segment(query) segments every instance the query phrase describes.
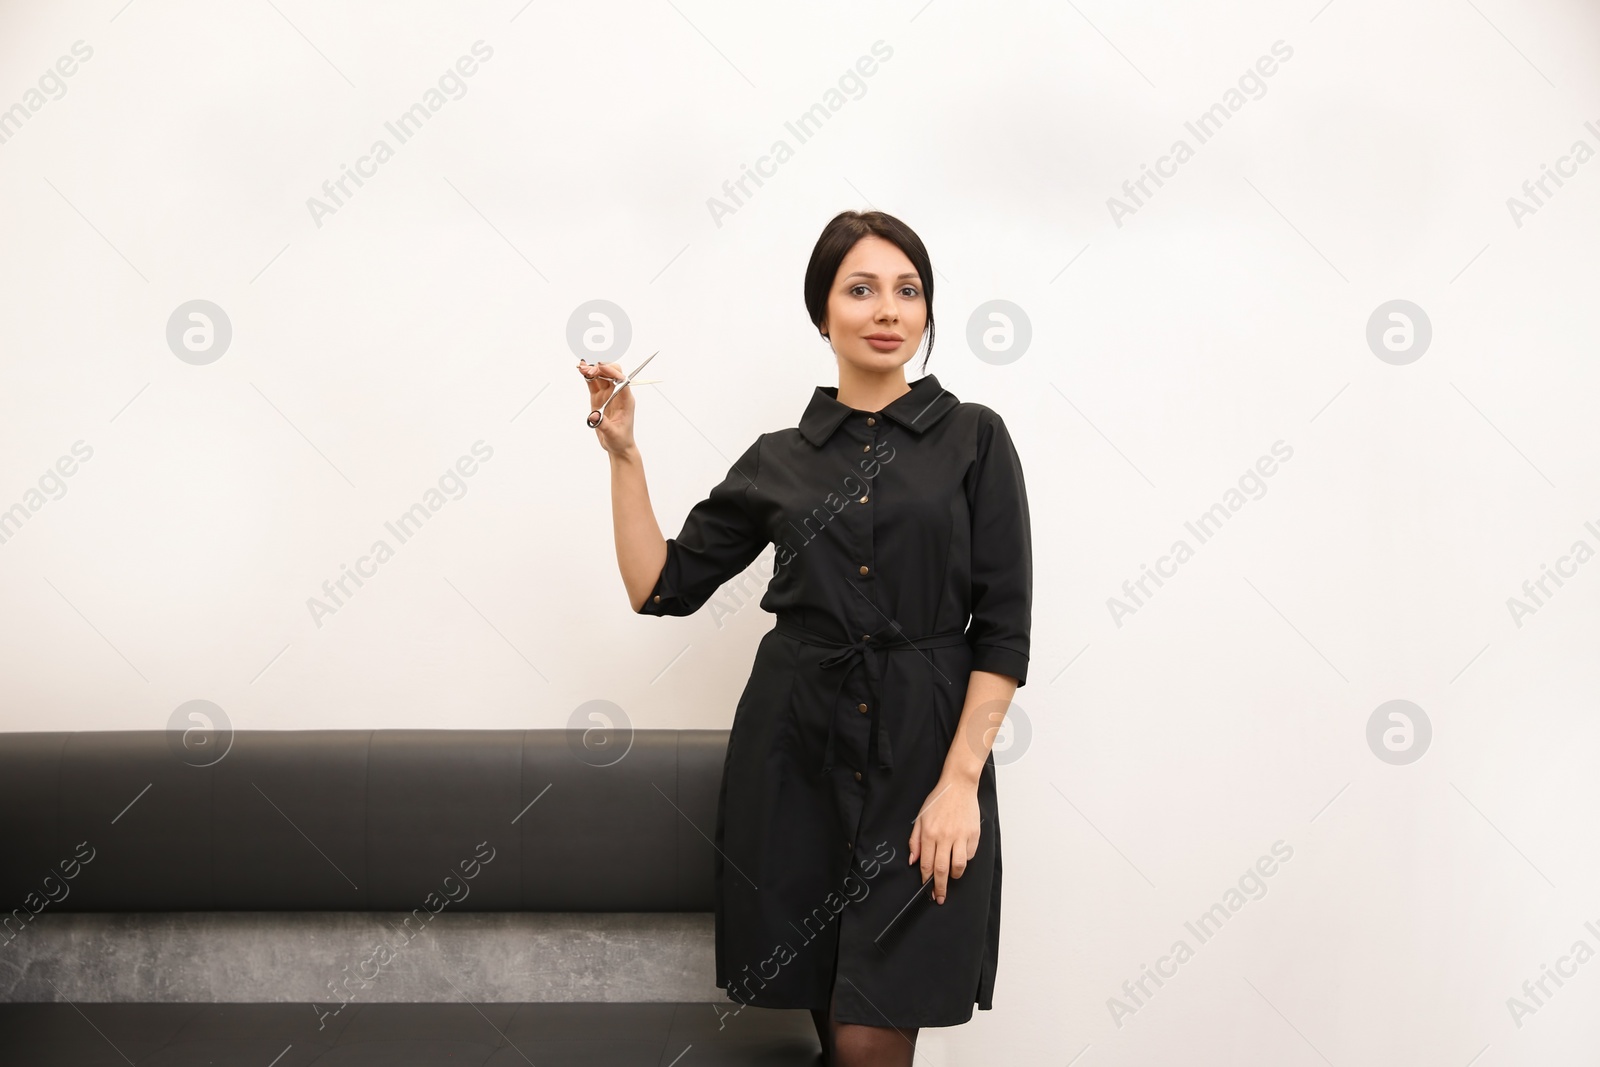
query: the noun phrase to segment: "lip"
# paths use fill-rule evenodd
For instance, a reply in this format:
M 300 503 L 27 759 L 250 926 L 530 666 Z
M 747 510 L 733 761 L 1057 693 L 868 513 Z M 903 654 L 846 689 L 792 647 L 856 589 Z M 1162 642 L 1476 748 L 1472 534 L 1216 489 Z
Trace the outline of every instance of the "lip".
M 899 335 L 891 333 L 878 332 L 867 336 L 868 340 L 901 342 L 904 338 Z

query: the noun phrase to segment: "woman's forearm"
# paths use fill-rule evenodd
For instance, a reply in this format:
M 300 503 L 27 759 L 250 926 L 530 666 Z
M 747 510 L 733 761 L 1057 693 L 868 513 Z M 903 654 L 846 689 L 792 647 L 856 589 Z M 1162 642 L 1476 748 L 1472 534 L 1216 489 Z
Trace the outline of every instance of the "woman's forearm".
M 635 446 L 610 455 L 613 521 L 618 566 L 633 610 L 638 612 L 658 580 L 666 558 L 666 542 L 653 513 L 640 452 Z
M 1018 685 L 1017 679 L 1007 675 L 976 669 L 971 671 L 964 707 L 943 768 L 944 776 L 976 786 Z

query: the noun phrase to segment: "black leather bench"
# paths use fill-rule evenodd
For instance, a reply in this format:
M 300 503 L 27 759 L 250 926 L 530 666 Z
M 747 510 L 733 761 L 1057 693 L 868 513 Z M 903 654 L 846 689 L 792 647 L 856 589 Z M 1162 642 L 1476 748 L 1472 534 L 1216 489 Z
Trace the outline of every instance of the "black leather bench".
M 716 997 L 619 1000 L 609 991 L 638 989 L 639 974 L 586 970 L 582 989 L 546 965 L 536 996 L 517 995 L 523 978 L 476 970 L 470 996 L 443 972 L 435 994 L 394 1002 L 382 1000 L 384 956 L 362 960 L 354 987 L 347 966 L 335 985 L 324 966 L 286 982 L 281 958 L 335 916 L 364 922 L 382 912 L 394 947 L 427 927 L 421 949 L 390 952 L 399 981 L 427 984 L 452 932 L 476 920 L 503 921 L 545 912 L 581 924 L 624 912 L 637 960 L 650 958 L 651 919 L 708 919 L 690 938 L 709 939 L 717 797 L 727 731 L 653 730 L 588 735 L 566 730 L 399 730 L 237 731 L 230 736 L 152 731 L 0 733 L 0 1064 L 361 1064 L 815 1064 L 820 1051 L 806 1012 L 738 1008 L 698 974 Z M 193 956 L 152 968 L 116 941 L 135 924 L 161 917 L 163 944 L 179 932 L 204 938 L 213 912 L 236 913 L 253 946 L 236 961 L 217 958 L 201 939 Z M 220 996 L 197 995 L 188 969 L 202 976 Z

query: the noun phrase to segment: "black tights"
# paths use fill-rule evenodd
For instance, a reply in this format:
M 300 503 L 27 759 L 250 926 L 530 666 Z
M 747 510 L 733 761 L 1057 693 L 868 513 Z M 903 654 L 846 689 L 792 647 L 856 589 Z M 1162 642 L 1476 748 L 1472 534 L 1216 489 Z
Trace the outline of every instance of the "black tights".
M 896 1028 L 838 1022 L 836 1017 L 837 1001 L 837 979 L 830 991 L 828 1012 L 811 1008 L 812 1018 L 823 1049 L 823 1067 L 912 1067 L 918 1028 Z

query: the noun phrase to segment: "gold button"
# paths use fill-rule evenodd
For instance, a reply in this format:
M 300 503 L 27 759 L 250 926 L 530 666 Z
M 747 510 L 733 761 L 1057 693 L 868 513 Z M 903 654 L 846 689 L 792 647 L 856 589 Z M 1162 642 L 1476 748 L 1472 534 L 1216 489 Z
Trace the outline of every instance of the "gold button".
M 653 602 L 658 603 L 661 601 L 660 595 L 655 595 L 653 598 Z
M 858 706 L 858 712 L 865 714 L 868 710 L 868 706 L 864 703 L 860 703 Z
M 871 641 L 871 634 L 865 634 L 861 637 L 863 641 Z
M 852 843 L 847 841 L 846 845 L 847 851 L 851 849 L 852 845 Z
M 862 565 L 859 569 L 859 573 L 864 576 L 868 574 L 869 569 L 866 565 Z
M 867 452 L 870 451 L 871 447 L 870 445 L 863 445 L 863 452 Z
M 857 782 L 862 781 L 862 775 L 859 771 L 854 773 L 854 777 Z
M 864 495 L 857 502 L 864 504 L 868 502 L 868 496 Z
M 871 426 L 875 425 L 875 419 L 869 416 L 866 420 L 867 425 Z

